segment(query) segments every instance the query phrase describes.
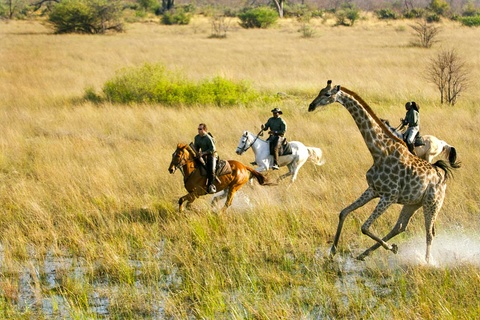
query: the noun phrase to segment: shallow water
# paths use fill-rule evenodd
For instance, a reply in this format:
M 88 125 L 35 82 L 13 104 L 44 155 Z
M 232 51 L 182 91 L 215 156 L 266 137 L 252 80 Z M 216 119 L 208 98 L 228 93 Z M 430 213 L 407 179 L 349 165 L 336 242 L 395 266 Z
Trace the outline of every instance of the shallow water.
M 66 255 L 60 256 L 48 251 L 44 261 L 39 261 L 34 258 L 30 258 L 21 265 L 13 267 L 17 270 L 6 270 L 3 246 L 0 245 L 0 271 L 17 276 L 18 293 L 15 299 L 15 305 L 21 313 L 28 311 L 33 314 L 41 315 L 47 318 L 71 319 L 75 317 L 72 313 L 69 302 L 60 293 L 56 295 L 56 290 L 61 288 L 61 281 L 67 272 L 69 277 L 80 283 L 87 281 L 86 273 L 87 269 L 86 262 L 81 258 Z M 379 283 L 370 279 L 364 271 L 368 268 L 376 268 L 398 270 L 403 266 L 426 265 L 425 258 L 425 239 L 419 235 L 409 240 L 398 243 L 399 251 L 396 256 L 379 248 L 366 263 L 355 259 L 356 254 L 336 255 L 333 261 L 334 267 L 338 272 L 338 277 L 335 281 L 335 286 L 341 295 L 343 305 L 346 309 L 352 304 L 356 294 L 360 294 L 359 282 L 374 292 L 369 303 L 371 307 L 378 306 L 377 298 L 391 294 L 389 279 L 385 279 L 385 283 Z M 480 267 L 480 236 L 467 233 L 463 230 L 457 229 L 443 232 L 434 239 L 432 247 L 433 261 L 430 266 L 437 268 L 443 268 L 461 266 L 466 264 Z M 101 279 L 90 284 L 93 288 L 88 295 L 88 310 L 85 314 L 89 313 L 99 318 L 109 318 L 109 313 L 111 292 L 116 292 L 119 288 L 105 280 Z M 165 297 L 169 294 L 165 290 L 157 294 L 158 298 L 151 307 L 152 313 L 149 317 L 155 319 L 166 319 L 164 309 Z M 155 290 L 159 288 L 167 288 L 171 285 L 178 285 L 182 281 L 174 269 L 170 274 L 165 276 L 164 282 L 157 284 Z M 317 248 L 314 256 L 319 260 L 325 260 L 329 252 L 329 248 Z M 151 293 L 152 288 L 146 286 L 138 280 L 135 284 L 136 293 Z M 137 260 L 130 260 L 129 265 L 134 268 L 137 276 L 141 275 L 143 261 Z M 161 259 L 164 246 L 163 242 L 158 244 L 158 250 L 156 258 Z M 240 196 L 236 205 L 241 207 L 249 202 Z M 28 251 L 31 257 L 35 257 L 34 250 L 30 247 Z M 324 311 L 318 311 L 321 315 Z
M 87 283 L 86 273 L 87 269 L 86 262 L 81 258 L 76 258 L 66 255 L 61 256 L 55 255 L 50 250 L 43 261 L 35 260 L 33 249 L 29 248 L 28 252 L 31 257 L 20 265 L 6 270 L 4 252 L 3 248 L 0 244 L 0 269 L 18 280 L 18 289 L 14 301 L 16 308 L 21 312 L 26 312 L 48 318 L 61 319 L 71 319 L 76 318 L 69 302 L 60 294 L 55 294 L 56 290 L 61 290 L 61 282 L 65 275 L 79 283 Z M 99 318 L 109 318 L 110 294 L 119 290 L 116 286 L 103 279 L 90 284 L 94 289 L 88 295 L 88 310 L 83 314 L 92 314 Z M 150 317 L 156 319 L 165 319 L 164 299 L 159 299 L 152 308 L 153 312 Z M 169 283 L 174 283 L 180 281 L 174 269 L 165 279 L 165 283 L 158 284 L 155 289 L 168 287 Z M 135 268 L 135 275 L 141 275 L 143 262 L 138 260 L 130 260 L 129 265 Z M 147 287 L 138 280 L 135 284 L 136 293 L 151 293 L 151 288 Z M 159 243 L 159 253 L 161 253 L 164 243 Z

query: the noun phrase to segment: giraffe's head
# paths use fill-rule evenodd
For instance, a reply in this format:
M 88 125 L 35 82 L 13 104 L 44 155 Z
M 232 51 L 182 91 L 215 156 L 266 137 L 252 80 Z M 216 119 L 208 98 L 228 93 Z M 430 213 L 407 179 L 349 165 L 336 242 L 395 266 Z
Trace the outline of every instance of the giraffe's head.
M 336 95 L 340 90 L 340 85 L 335 85 L 337 86 L 332 87 L 332 80 L 328 80 L 327 82 L 327 86 L 321 90 L 317 97 L 315 98 L 309 106 L 308 110 L 309 112 L 314 111 L 317 107 L 321 106 L 325 106 L 329 104 L 334 103 L 336 100 Z

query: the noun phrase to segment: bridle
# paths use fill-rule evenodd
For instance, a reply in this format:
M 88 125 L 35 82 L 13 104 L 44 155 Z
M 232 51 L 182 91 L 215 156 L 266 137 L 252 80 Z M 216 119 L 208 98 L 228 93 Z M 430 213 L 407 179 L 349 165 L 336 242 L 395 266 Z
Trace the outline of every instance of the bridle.
M 183 166 L 187 163 L 185 153 L 184 151 L 183 154 L 180 158 L 180 160 L 176 166 L 174 166 L 175 170 L 174 173 L 177 169 L 181 171 L 183 176 L 185 177 L 185 172 L 184 174 Z M 178 156 L 177 149 L 172 155 L 172 159 L 177 156 Z
M 245 136 L 246 140 L 242 148 L 240 149 L 241 153 L 242 154 L 248 150 L 248 149 L 254 145 L 258 138 L 262 135 L 263 131 L 262 129 L 257 135 L 253 141 L 247 147 L 248 137 L 248 132 L 245 132 Z

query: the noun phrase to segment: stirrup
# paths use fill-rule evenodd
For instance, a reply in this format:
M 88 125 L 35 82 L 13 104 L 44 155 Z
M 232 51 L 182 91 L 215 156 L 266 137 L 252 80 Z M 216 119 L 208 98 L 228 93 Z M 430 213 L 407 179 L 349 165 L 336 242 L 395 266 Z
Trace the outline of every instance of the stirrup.
M 212 194 L 216 193 L 216 189 L 215 185 L 211 184 L 212 185 L 209 185 L 207 189 L 208 189 L 208 193 L 211 194 Z

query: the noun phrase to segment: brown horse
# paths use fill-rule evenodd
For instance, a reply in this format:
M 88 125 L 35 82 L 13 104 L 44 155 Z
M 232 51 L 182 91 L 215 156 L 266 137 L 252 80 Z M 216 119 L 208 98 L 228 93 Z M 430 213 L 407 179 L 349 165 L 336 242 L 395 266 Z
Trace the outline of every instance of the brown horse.
M 175 173 L 176 169 L 180 168 L 184 176 L 184 184 L 186 189 L 189 193 L 179 199 L 179 211 L 182 212 L 184 208 L 183 207 L 187 200 L 187 207 L 198 197 L 207 194 L 206 185 L 206 176 L 202 176 L 196 160 L 195 159 L 196 152 L 188 145 L 179 143 L 175 151 L 172 156 L 172 160 L 168 169 L 171 174 Z M 227 193 L 227 199 L 224 207 L 222 211 L 227 209 L 232 203 L 234 194 L 253 177 L 262 185 L 267 184 L 266 178 L 260 173 L 251 168 L 246 166 L 239 162 L 234 160 L 227 160 L 231 168 L 231 173 L 224 174 L 217 177 L 215 184 L 217 191 L 226 190 L 223 192 Z M 212 200 L 212 203 L 216 203 L 218 196 Z

